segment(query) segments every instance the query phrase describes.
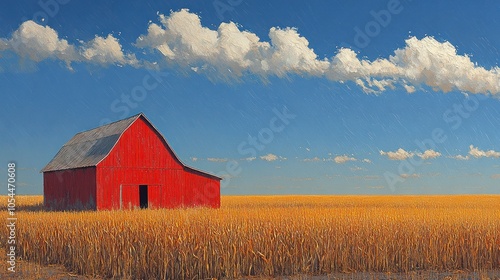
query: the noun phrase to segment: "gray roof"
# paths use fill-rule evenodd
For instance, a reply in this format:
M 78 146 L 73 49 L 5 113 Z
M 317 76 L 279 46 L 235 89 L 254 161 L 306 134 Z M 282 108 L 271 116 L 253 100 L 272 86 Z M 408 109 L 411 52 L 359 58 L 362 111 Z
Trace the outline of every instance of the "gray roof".
M 51 171 L 72 169 L 95 166 L 108 155 L 119 139 L 123 132 L 125 132 L 131 124 L 141 117 L 150 124 L 153 129 L 159 134 L 161 139 L 173 156 L 186 170 L 204 175 L 221 180 L 222 178 L 202 171 L 192 167 L 188 166 L 182 162 L 171 148 L 166 140 L 143 114 L 140 114 L 90 130 L 78 133 L 63 146 L 56 155 L 40 172 L 47 172 Z
M 116 143 L 123 132 L 138 118 L 143 114 L 139 114 L 129 118 L 112 123 L 90 130 L 78 133 L 63 146 L 56 155 L 42 170 L 42 172 L 70 169 L 85 167 L 95 166 L 107 156 Z

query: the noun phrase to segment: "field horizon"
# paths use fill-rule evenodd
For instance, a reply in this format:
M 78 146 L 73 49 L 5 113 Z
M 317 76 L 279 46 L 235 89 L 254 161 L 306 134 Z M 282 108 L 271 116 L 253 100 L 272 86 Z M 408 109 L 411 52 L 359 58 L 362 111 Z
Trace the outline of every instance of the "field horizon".
M 149 210 L 59 212 L 45 210 L 42 206 L 43 196 L 17 196 L 17 256 L 28 262 L 45 267 L 49 265 L 61 265 L 72 274 L 93 278 L 144 279 L 214 278 L 277 277 L 334 277 L 364 275 L 398 275 L 412 279 L 423 273 L 423 279 L 436 275 L 480 276 L 485 279 L 499 277 L 500 261 L 500 195 L 283 195 L 221 196 L 221 209 L 194 208 Z M 0 240 L 3 249 L 7 247 L 7 228 Z M 2 204 L 2 216 L 7 219 L 5 204 Z

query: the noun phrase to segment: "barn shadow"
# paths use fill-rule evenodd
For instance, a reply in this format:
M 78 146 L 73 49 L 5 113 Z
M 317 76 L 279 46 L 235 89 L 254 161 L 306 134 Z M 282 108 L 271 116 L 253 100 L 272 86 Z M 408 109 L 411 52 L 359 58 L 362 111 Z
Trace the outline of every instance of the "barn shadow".
M 88 208 L 82 207 L 82 205 L 78 205 L 74 207 L 66 208 L 49 207 L 44 204 L 43 200 L 38 202 L 30 202 L 22 201 L 26 198 L 21 195 L 18 199 L 17 197 L 15 207 L 10 209 L 7 203 L 2 203 L 0 206 L 0 212 L 7 212 L 13 210 L 17 213 L 20 212 L 75 212 L 94 211 Z
M 16 205 L 14 209 L 15 209 L 15 212 L 49 212 L 50 210 L 46 208 L 43 204 L 44 203 L 40 203 L 38 204 L 26 205 L 20 204 L 22 205 Z M 0 205 L 0 210 L 1 212 L 5 212 L 9 211 L 8 207 L 6 205 L 2 205 L 1 207 Z

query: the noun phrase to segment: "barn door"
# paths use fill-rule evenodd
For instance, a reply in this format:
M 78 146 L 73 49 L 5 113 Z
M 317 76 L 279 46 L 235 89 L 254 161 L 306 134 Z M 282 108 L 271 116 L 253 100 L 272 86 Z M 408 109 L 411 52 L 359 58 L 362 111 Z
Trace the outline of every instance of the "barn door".
M 161 185 L 142 185 L 122 184 L 120 187 L 120 209 L 137 209 L 139 208 L 144 209 L 148 208 L 153 209 L 162 208 L 161 197 Z
M 162 204 L 161 203 L 161 186 L 159 185 L 149 185 L 148 188 L 148 208 L 153 209 L 161 208 Z
M 147 209 L 148 207 L 148 185 L 140 185 L 139 188 L 139 198 L 140 208 L 143 209 Z
M 121 185 L 120 188 L 120 209 L 135 209 L 140 207 L 139 186 L 137 185 Z

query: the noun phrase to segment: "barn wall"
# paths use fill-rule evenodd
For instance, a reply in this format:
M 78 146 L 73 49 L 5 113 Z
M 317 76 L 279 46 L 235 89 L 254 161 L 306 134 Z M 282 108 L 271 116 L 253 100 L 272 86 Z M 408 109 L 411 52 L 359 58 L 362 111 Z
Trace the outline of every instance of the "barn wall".
M 139 206 L 139 185 L 148 185 L 148 198 L 153 208 L 170 208 L 199 205 L 214 207 L 219 207 L 220 203 L 219 180 L 205 177 L 195 172 L 186 172 L 184 167 L 175 157 L 173 153 L 163 141 L 161 135 L 157 134 L 154 128 L 140 117 L 122 135 L 118 142 L 107 157 L 97 165 L 97 206 L 99 210 L 108 209 L 135 208 Z
M 89 167 L 85 168 L 58 171 L 44 172 L 43 176 L 44 184 L 44 203 L 46 207 L 59 210 L 68 209 L 75 209 L 79 210 L 88 209 L 96 209 L 96 183 L 95 179 L 96 169 L 95 167 Z
M 139 201 L 139 196 L 138 189 L 139 185 L 147 185 L 150 189 L 148 193 L 149 199 L 155 206 L 152 208 L 169 207 L 175 207 L 166 203 L 161 203 L 163 196 L 168 198 L 165 202 L 172 200 L 169 185 L 165 183 L 165 178 L 167 173 L 171 173 L 176 170 L 161 169 L 159 168 L 153 169 L 134 167 L 98 167 L 97 172 L 97 180 L 98 184 L 97 193 L 97 205 L 99 210 L 108 209 L 119 209 L 123 206 L 129 209 L 128 205 L 120 205 L 120 191 L 122 196 L 122 202 L 125 197 L 123 192 L 130 194 L 128 198 L 134 201 Z M 133 208 L 139 204 L 131 204 Z
M 202 175 L 197 172 L 193 172 L 185 171 L 184 190 L 184 205 L 189 206 L 204 206 L 216 208 L 220 208 L 220 184 L 219 180 L 208 177 Z
M 135 202 L 139 200 L 138 185 L 148 185 L 148 196 L 153 208 L 166 207 L 178 207 L 181 203 L 180 194 L 173 186 L 182 182 L 181 178 L 182 166 L 165 146 L 161 138 L 149 124 L 140 117 L 123 134 L 111 152 L 97 167 L 98 197 L 97 201 L 98 209 L 120 209 L 120 207 L 129 208 L 128 205 L 120 205 L 120 191 L 122 195 L 122 202 L 125 197 L 123 197 L 124 188 L 127 188 L 126 194 L 133 197 L 128 197 L 132 202 L 132 208 L 136 207 Z

